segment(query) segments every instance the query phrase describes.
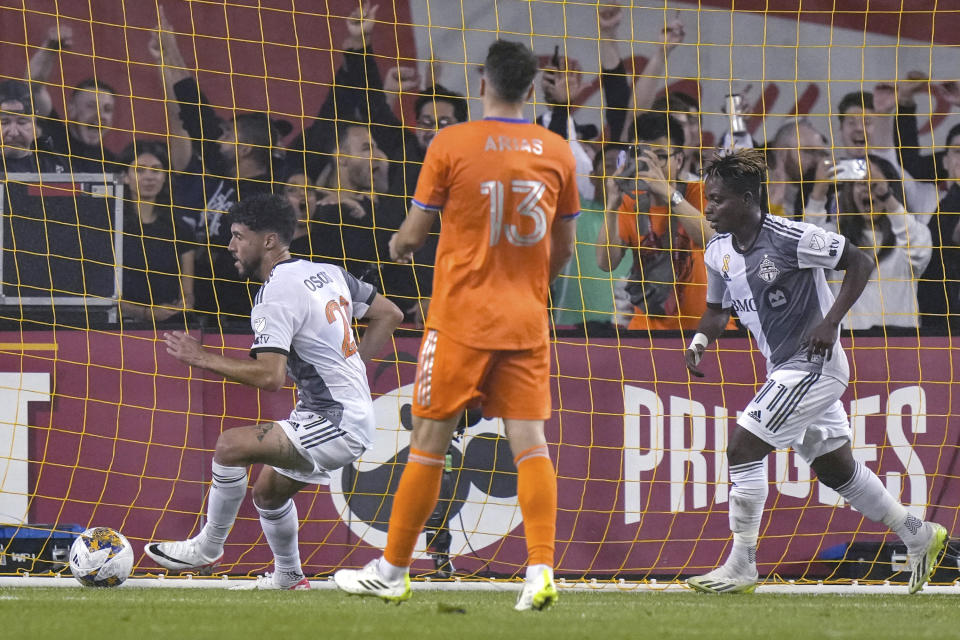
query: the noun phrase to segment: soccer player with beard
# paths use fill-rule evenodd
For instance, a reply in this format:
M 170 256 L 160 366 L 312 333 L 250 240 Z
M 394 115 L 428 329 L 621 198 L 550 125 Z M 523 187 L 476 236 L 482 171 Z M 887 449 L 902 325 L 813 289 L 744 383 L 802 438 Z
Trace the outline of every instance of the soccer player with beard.
M 389 245 L 392 259 L 407 263 L 422 245 L 441 210 L 443 218 L 437 254 L 432 304 L 428 313 L 413 392 L 414 423 L 408 459 L 394 497 L 385 552 L 360 570 L 342 569 L 333 575 L 338 587 L 350 593 L 399 602 L 410 598 L 409 570 L 416 541 L 438 498 L 446 451 L 465 407 L 480 404 L 486 417 L 502 417 L 517 469 L 518 500 L 523 517 L 528 556 L 525 583 L 515 606 L 517 610 L 544 609 L 558 599 L 553 577 L 557 498 L 556 478 L 544 435 L 544 421 L 552 414 L 549 381 L 548 286 L 573 253 L 579 204 L 573 156 L 565 139 L 524 119 L 524 103 L 531 98 L 538 62 L 530 49 L 519 43 L 498 40 L 488 49 L 480 89 L 485 119 L 442 128 L 429 147 L 409 214 Z
M 762 213 L 760 189 L 767 173 L 762 150 L 749 149 L 718 156 L 704 169 L 707 205 L 704 214 L 717 233 L 704 250 L 708 276 L 707 303 L 696 334 L 685 353 L 686 366 L 693 375 L 703 377 L 698 367 L 706 346 L 720 336 L 734 308 L 767 359 L 767 381 L 743 411 L 726 447 L 730 475 L 729 520 L 734 539 L 730 555 L 723 565 L 706 574 L 686 580 L 697 591 L 712 593 L 749 593 L 755 590 L 759 578 L 756 564 L 757 542 L 768 486 L 765 458 L 775 449 L 793 448 L 811 467 L 821 482 L 835 491 L 866 518 L 890 527 L 907 545 L 911 568 L 909 593 L 918 592 L 929 579 L 948 534 L 942 525 L 917 519 L 887 491 L 875 473 L 852 457 L 850 422 L 840 399 L 849 381 L 849 364 L 838 340 L 840 322 L 862 292 L 874 267 L 873 261 L 844 237 L 816 226 Z M 835 299 L 827 285 L 824 269 L 846 271 Z
M 229 247 L 241 276 L 263 281 L 250 317 L 255 334 L 249 358 L 227 358 L 203 347 L 197 339 L 181 331 L 164 334 L 167 353 L 186 364 L 217 373 L 227 379 L 270 391 L 281 389 L 288 375 L 296 384 L 299 399 L 288 419 L 228 429 L 218 437 L 214 454 L 206 524 L 197 536 L 184 541 L 148 543 L 145 553 L 161 566 L 174 571 L 208 571 L 221 561 L 225 542 L 247 490 L 247 466 L 258 463 L 264 464 L 252 491 L 265 536 L 275 556 L 275 571 L 249 586 L 262 589 L 309 589 L 309 583 L 302 573 L 297 537 L 298 521 L 293 495 L 309 484 L 329 484 L 329 472 L 356 461 L 373 440 L 374 412 L 364 363 L 388 343 L 403 314 L 371 285 L 356 279 L 340 267 L 291 258 L 288 248 L 297 222 L 297 215 L 284 197 L 262 194 L 245 198 L 230 209 L 232 235 Z M 364 318 L 370 321 L 361 341 L 356 340 L 351 324 L 353 318 Z

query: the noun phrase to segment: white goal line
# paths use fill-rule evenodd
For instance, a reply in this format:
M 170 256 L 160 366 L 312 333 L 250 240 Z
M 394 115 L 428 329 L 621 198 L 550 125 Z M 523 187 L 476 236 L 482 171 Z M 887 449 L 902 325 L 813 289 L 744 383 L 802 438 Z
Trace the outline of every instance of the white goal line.
M 906 584 L 861 584 L 856 581 L 846 584 L 771 582 L 758 585 L 757 593 L 822 594 L 871 594 L 876 595 L 907 594 Z M 559 578 L 556 582 L 558 590 L 583 592 L 678 593 L 696 593 L 681 582 L 590 580 L 569 581 Z M 248 585 L 254 578 L 220 576 L 206 577 L 188 575 L 179 577 L 158 576 L 129 578 L 120 588 L 198 588 L 229 589 Z M 426 578 L 412 580 L 413 591 L 518 591 L 523 583 L 519 580 L 497 579 L 471 579 L 433 580 Z M 0 588 L 19 587 L 48 587 L 81 588 L 80 584 L 69 575 L 37 576 L 24 574 L 17 576 L 0 576 Z M 960 581 L 950 585 L 927 585 L 920 594 L 943 594 L 960 595 Z M 312 589 L 335 589 L 333 581 L 329 579 L 310 580 Z

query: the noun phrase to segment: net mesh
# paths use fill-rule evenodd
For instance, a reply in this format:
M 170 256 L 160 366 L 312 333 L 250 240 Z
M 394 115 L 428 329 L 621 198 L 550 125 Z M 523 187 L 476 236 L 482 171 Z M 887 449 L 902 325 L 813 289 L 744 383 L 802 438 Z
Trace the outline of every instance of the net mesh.
M 950 49 L 960 13 L 935 2 L 783 2 L 688 2 L 615 4 L 567 1 L 363 2 L 367 26 L 352 18 L 359 5 L 351 0 L 317 3 L 294 0 L 65 3 L 35 0 L 0 4 L 0 79 L 33 83 L 18 108 L 15 86 L 0 91 L 5 170 L 0 365 L 0 563 L 0 573 L 58 571 L 73 529 L 107 525 L 125 533 L 134 546 L 140 575 L 159 571 L 141 549 L 148 541 L 185 539 L 202 528 L 213 448 L 220 433 L 235 426 L 285 418 L 296 399 L 291 389 L 267 394 L 187 368 L 166 354 L 163 331 L 188 330 L 218 354 L 246 358 L 252 289 L 238 277 L 228 253 L 230 203 L 264 189 L 284 194 L 306 219 L 297 236 L 299 255 L 336 261 L 382 287 L 408 314 L 390 353 L 367 364 L 377 413 L 377 439 L 357 464 L 331 474 L 331 483 L 298 494 L 301 556 L 309 576 L 362 565 L 384 545 L 392 494 L 407 456 L 421 301 L 429 295 L 429 258 L 402 272 L 381 258 L 383 244 L 403 218 L 423 149 L 438 125 L 481 116 L 478 73 L 488 45 L 496 36 L 528 42 L 548 70 L 526 111 L 572 140 L 582 201 L 575 257 L 552 289 L 553 416 L 546 430 L 559 482 L 557 573 L 572 578 L 670 580 L 715 568 L 729 550 L 726 444 L 730 429 L 765 379 L 763 357 L 743 331 L 723 338 L 704 360 L 705 379 L 688 378 L 682 359 L 703 304 L 702 253 L 688 224 L 660 229 L 652 245 L 633 204 L 619 217 L 618 236 L 604 235 L 605 221 L 617 215 L 610 180 L 637 115 L 671 112 L 683 129 L 683 145 L 672 130 L 650 146 L 673 164 L 688 205 L 701 205 L 695 173 L 717 145 L 765 147 L 770 168 L 765 194 L 771 213 L 820 221 L 843 233 L 869 232 L 860 243 L 877 262 L 868 305 L 855 308 L 846 326 L 870 332 L 844 335 L 852 381 L 842 400 L 851 417 L 854 452 L 914 514 L 955 530 L 958 463 L 953 390 L 957 350 L 949 327 L 957 292 L 954 152 L 947 135 L 958 99 Z M 887 580 L 905 567 L 896 537 L 852 511 L 794 452 L 778 451 L 767 459 L 770 494 L 761 530 L 760 575 L 809 581 Z M 460 576 L 520 575 L 526 559 L 513 463 L 500 422 L 467 412 L 464 431 L 449 452 L 442 513 L 418 544 L 415 573 L 435 569 L 425 548 L 436 530 L 449 532 L 449 553 Z M 218 571 L 245 576 L 269 569 L 272 559 L 250 499 L 244 502 Z M 666 298 L 661 309 L 626 283 L 663 255 L 669 275 L 644 278 Z M 861 169 L 874 183 L 866 196 L 827 170 L 870 153 Z M 849 225 L 871 209 L 888 211 L 869 227 Z M 464 100 L 431 100 L 426 88 Z M 23 118 L 38 140 L 15 130 Z

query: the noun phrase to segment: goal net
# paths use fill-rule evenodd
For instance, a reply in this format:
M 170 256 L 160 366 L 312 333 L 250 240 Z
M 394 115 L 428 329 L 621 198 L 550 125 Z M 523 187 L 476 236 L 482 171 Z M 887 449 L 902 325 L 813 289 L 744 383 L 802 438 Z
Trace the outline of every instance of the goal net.
M 429 258 L 404 276 L 378 255 L 405 213 L 422 154 L 436 128 L 481 116 L 478 69 L 495 37 L 524 41 L 539 57 L 548 79 L 539 78 L 527 115 L 569 139 L 577 162 L 582 204 L 575 257 L 552 288 L 552 417 L 545 428 L 558 479 L 557 575 L 572 580 L 675 580 L 716 567 L 729 552 L 727 438 L 741 411 L 765 381 L 765 364 L 755 343 L 738 327 L 706 354 L 703 379 L 687 377 L 682 356 L 696 326 L 697 243 L 677 249 L 674 232 L 662 232 L 641 258 L 627 238 L 601 241 L 605 216 L 617 216 L 607 183 L 637 115 L 669 112 L 683 131 L 674 175 L 692 203 L 697 170 L 718 145 L 764 147 L 770 167 L 765 197 L 770 212 L 801 220 L 807 214 L 850 235 L 877 226 L 863 245 L 877 261 L 869 301 L 850 315 L 842 338 L 852 377 L 842 401 L 850 416 L 854 453 L 913 514 L 956 529 L 960 441 L 953 393 L 959 353 L 950 326 L 957 303 L 959 168 L 950 137 L 959 99 L 951 47 L 960 14 L 938 2 L 736 2 L 576 2 L 563 0 L 363 1 L 368 24 L 356 20 L 357 0 L 240 2 L 31 0 L 0 5 L 0 106 L 4 170 L 0 328 L 0 575 L 57 573 L 76 530 L 103 525 L 122 531 L 135 547 L 138 576 L 162 572 L 141 550 L 149 541 L 186 539 L 203 528 L 213 446 L 224 429 L 287 417 L 295 391 L 261 392 L 186 367 L 165 353 L 163 332 L 186 329 L 217 353 L 244 359 L 250 346 L 250 294 L 225 249 L 231 202 L 264 189 L 285 195 L 303 214 L 298 254 L 336 263 L 382 287 L 408 314 L 389 351 L 367 364 L 377 419 L 376 440 L 357 464 L 332 473 L 330 486 L 309 487 L 297 495 L 303 568 L 310 577 L 364 564 L 384 547 L 391 502 L 409 448 L 411 392 L 420 337 L 418 303 L 429 296 Z M 895 536 L 852 510 L 793 451 L 777 451 L 766 460 L 770 488 L 757 557 L 761 576 L 805 582 L 906 580 L 904 552 Z M 450 448 L 442 515 L 419 540 L 413 573 L 437 576 L 427 545 L 434 533 L 461 578 L 521 576 L 526 557 L 513 462 L 500 421 L 467 412 L 465 432 Z M 244 577 L 271 569 L 272 558 L 250 498 L 244 502 L 217 572 Z M 865 174 L 844 184 L 816 168 L 859 158 Z M 882 182 L 895 198 L 881 207 L 877 189 L 858 210 L 856 183 Z M 637 281 L 652 255 L 664 258 L 668 274 Z M 958 560 L 949 553 L 934 582 L 955 580 Z M 598 267 L 598 248 L 625 254 L 609 271 Z M 620 215 L 628 228 L 648 215 L 638 205 Z M 657 286 L 668 301 L 639 318 Z M 25 100 L 17 101 L 18 81 L 31 80 Z M 158 192 L 142 176 L 160 174 Z

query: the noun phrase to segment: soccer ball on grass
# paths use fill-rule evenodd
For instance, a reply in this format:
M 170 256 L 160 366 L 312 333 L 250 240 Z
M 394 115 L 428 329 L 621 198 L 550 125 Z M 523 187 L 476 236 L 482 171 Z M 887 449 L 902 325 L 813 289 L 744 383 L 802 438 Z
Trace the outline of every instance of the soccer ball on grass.
M 134 557 L 131 545 L 125 537 L 117 531 L 106 527 L 94 527 L 86 530 L 76 538 L 70 550 L 69 563 L 73 576 L 84 586 L 103 587 L 113 587 L 121 585 L 131 574 L 134 561 Z

